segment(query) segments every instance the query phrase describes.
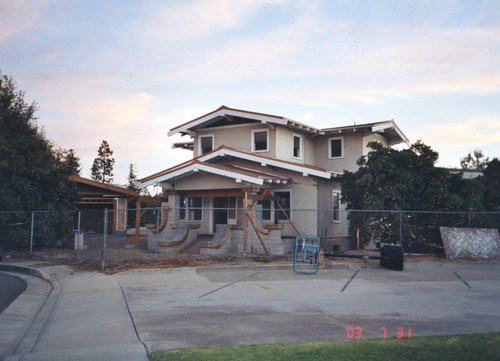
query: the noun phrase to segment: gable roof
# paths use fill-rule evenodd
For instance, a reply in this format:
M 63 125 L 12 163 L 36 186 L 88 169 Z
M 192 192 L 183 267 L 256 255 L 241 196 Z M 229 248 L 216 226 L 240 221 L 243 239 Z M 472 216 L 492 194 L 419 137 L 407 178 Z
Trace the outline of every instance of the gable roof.
M 331 134 L 352 133 L 360 131 L 367 131 L 373 133 L 383 133 L 389 141 L 389 145 L 399 144 L 399 143 L 403 142 L 409 146 L 410 144 L 408 139 L 395 123 L 394 120 L 388 120 L 388 121 L 369 123 L 362 124 L 358 125 L 343 126 L 323 129 L 324 134 Z
M 169 131 L 168 136 L 174 135 L 178 133 L 185 134 L 192 134 L 192 132 L 199 128 L 208 126 L 222 120 L 226 120 L 229 124 L 233 124 L 239 120 L 239 122 L 247 122 L 256 121 L 264 124 L 267 123 L 277 124 L 294 128 L 311 133 L 321 133 L 320 129 L 309 126 L 299 122 L 294 121 L 286 117 L 262 113 L 231 108 L 224 105 L 213 111 L 185 123 L 173 128 Z
M 244 181 L 252 184 L 261 185 L 265 183 L 289 183 L 287 178 L 267 172 L 233 165 L 216 165 L 210 162 L 218 158 L 225 157 L 232 157 L 250 161 L 257 163 L 264 168 L 267 165 L 300 173 L 304 176 L 315 176 L 327 179 L 340 175 L 340 173 L 330 171 L 320 168 L 287 161 L 280 160 L 251 153 L 224 146 L 221 146 L 213 151 L 142 179 L 137 184 L 140 189 L 154 184 L 178 177 L 182 177 L 200 171 L 232 178 L 238 183 Z
M 231 108 L 223 105 L 215 110 L 185 123 L 171 129 L 167 135 L 170 136 L 180 133 L 184 135 L 188 134 L 193 135 L 196 130 L 213 125 L 231 125 L 244 123 L 259 122 L 263 124 L 269 123 L 276 124 L 311 134 L 318 134 L 322 135 L 326 134 L 345 133 L 361 131 L 365 131 L 373 133 L 383 133 L 388 140 L 390 145 L 398 144 L 402 142 L 410 146 L 409 140 L 397 126 L 393 120 L 379 122 L 329 128 L 321 129 L 306 125 L 288 118 L 281 116 Z M 175 148 L 191 149 L 191 144 L 187 142 L 174 144 Z

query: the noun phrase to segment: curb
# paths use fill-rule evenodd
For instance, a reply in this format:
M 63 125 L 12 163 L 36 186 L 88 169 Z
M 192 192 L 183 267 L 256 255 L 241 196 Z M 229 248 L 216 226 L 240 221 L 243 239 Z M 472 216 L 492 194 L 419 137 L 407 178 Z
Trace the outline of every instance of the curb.
M 286 270 L 293 271 L 293 263 L 288 264 L 272 264 L 268 265 L 264 264 L 260 265 L 251 264 L 235 265 L 218 265 L 206 266 L 161 268 L 162 267 L 152 268 L 147 268 L 141 269 L 141 268 L 125 270 L 116 273 L 114 275 L 127 272 L 143 274 L 161 272 L 173 274 L 188 273 L 194 273 L 198 271 L 210 271 L 214 272 L 223 271 L 267 271 Z M 379 263 L 332 263 L 334 264 L 324 265 L 319 267 L 319 270 L 342 269 L 376 268 L 380 268 Z
M 246 270 L 251 271 L 274 270 L 288 270 L 293 271 L 293 264 L 292 263 L 288 264 L 282 264 L 264 265 L 266 264 L 258 265 L 249 264 L 243 265 L 236 265 L 214 266 L 206 266 L 196 267 L 196 270 L 211 271 L 242 271 Z M 346 269 L 351 268 L 350 264 L 344 263 L 336 263 L 334 264 L 320 266 L 320 269 Z
M 44 301 L 40 303 L 36 311 L 24 319 L 25 326 L 18 330 L 18 335 L 15 336 L 16 341 L 11 343 L 6 349 L 5 360 L 15 360 L 20 358 L 23 354 L 30 353 L 34 346 L 61 292 L 62 288 L 58 281 L 53 279 L 46 271 L 23 266 L 19 266 L 10 264 L 0 264 L 0 271 L 23 274 L 24 275 L 35 277 L 48 283 L 50 287 L 48 294 Z M 22 293 L 18 298 L 11 303 L 10 307 L 21 301 Z
M 20 273 L 26 275 L 30 275 L 39 278 L 43 279 L 44 277 L 40 271 L 36 269 L 22 266 L 20 266 L 9 264 L 0 263 L 0 271 L 15 273 Z

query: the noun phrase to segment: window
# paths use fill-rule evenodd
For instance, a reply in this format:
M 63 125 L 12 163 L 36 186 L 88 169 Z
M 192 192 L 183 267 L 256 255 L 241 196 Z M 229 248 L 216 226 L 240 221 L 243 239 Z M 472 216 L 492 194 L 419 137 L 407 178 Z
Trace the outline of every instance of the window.
M 230 196 L 228 200 L 228 218 L 231 219 L 236 219 L 236 214 L 237 208 L 236 210 L 237 204 L 237 197 L 233 196 Z
M 297 135 L 293 135 L 293 157 L 301 159 L 302 157 L 302 139 L 301 137 Z
M 268 132 L 267 130 L 264 130 L 260 131 L 252 131 L 252 151 L 257 152 L 261 152 L 268 151 Z
M 333 191 L 332 192 L 332 221 L 335 222 L 340 222 L 340 192 L 336 190 L 335 190 Z
M 262 219 L 265 221 L 270 221 L 272 220 L 271 205 L 271 201 L 267 200 L 261 200 L 257 202 L 259 203 L 257 204 L 262 205 Z
M 180 204 L 179 219 L 181 220 L 185 220 L 186 216 L 186 204 L 187 200 L 184 196 L 180 196 Z
M 291 211 L 290 213 L 291 205 L 291 192 L 289 191 L 282 191 L 278 192 L 274 192 L 275 196 L 279 197 L 279 204 L 289 218 L 291 218 Z M 287 220 L 287 218 L 279 206 L 276 206 L 276 214 L 275 219 L 282 220 Z
M 200 136 L 199 141 L 199 154 L 202 155 L 209 152 L 213 150 L 213 135 L 208 135 L 204 136 Z
M 330 138 L 329 141 L 329 158 L 342 158 L 343 156 L 343 138 Z
M 202 202 L 203 198 L 199 197 L 194 197 L 186 198 L 182 196 L 180 198 L 180 211 L 179 216 L 180 220 L 193 221 L 197 221 L 202 220 Z M 186 214 L 188 217 L 186 220 Z
M 198 197 L 193 197 L 189 198 L 188 206 L 189 214 L 189 219 L 187 220 L 202 220 L 202 199 L 204 198 Z

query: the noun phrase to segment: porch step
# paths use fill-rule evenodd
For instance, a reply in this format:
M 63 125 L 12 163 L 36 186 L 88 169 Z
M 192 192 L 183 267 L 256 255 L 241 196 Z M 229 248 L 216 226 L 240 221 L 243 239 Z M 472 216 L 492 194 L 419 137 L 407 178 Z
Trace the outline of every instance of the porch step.
M 184 254 L 188 254 L 199 255 L 200 253 L 200 249 L 203 243 L 210 241 L 213 237 L 213 235 L 205 234 L 198 234 L 196 240 L 195 240 L 187 247 L 182 251 L 179 253 Z

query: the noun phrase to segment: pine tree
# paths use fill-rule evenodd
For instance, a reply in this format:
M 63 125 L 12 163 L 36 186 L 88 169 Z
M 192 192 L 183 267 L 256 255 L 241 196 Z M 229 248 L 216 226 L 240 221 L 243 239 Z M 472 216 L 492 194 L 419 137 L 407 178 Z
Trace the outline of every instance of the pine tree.
M 132 190 L 138 192 L 137 181 L 137 176 L 133 164 L 130 164 L 129 167 L 128 184 L 127 188 L 130 190 Z
M 94 180 L 99 181 L 106 184 L 111 184 L 113 180 L 113 168 L 115 160 L 112 158 L 113 152 L 110 147 L 107 141 L 103 140 L 98 150 L 98 156 L 94 160 L 91 170 L 91 178 Z

